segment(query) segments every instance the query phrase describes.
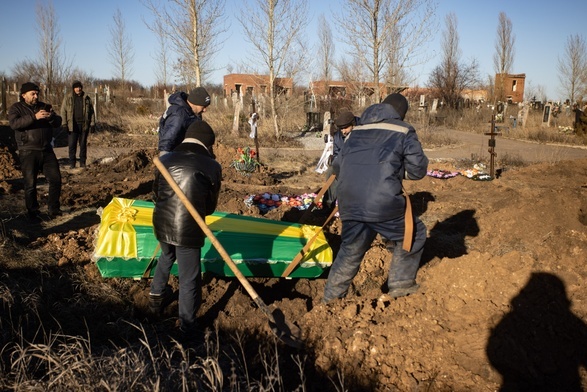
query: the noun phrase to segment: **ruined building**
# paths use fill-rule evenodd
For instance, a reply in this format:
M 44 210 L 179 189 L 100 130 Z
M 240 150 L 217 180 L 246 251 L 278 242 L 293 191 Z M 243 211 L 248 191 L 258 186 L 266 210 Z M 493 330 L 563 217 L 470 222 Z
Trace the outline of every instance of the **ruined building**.
M 524 100 L 525 74 L 496 74 L 495 79 L 495 92 L 497 100 L 515 104 L 523 102 Z

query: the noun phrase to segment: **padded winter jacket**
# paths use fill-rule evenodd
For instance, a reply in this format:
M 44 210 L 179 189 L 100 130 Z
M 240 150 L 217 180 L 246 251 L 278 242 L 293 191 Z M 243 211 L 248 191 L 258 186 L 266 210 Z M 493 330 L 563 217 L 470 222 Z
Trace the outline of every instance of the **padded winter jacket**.
M 221 184 L 221 166 L 203 145 L 190 142 L 184 142 L 171 152 L 160 157 L 161 162 L 167 169 L 178 185 L 203 219 L 214 212 L 216 208 Z M 157 171 L 154 186 L 154 190 L 156 198 L 153 214 L 153 224 L 155 235 L 159 241 L 178 246 L 189 247 L 203 247 L 205 235 L 202 230 L 162 175 Z
M 47 105 L 42 102 L 37 102 L 36 106 L 31 106 L 22 101 L 14 103 L 9 109 L 8 116 L 10 126 L 15 132 L 15 137 L 19 151 L 27 150 L 44 151 L 52 150 L 51 142 L 54 136 L 53 129 L 61 127 L 62 118 L 55 113 L 47 119 L 36 120 L 35 114 Z
M 195 114 L 187 101 L 188 95 L 184 92 L 180 91 L 169 96 L 168 101 L 170 104 L 159 121 L 159 136 L 158 151 L 170 152 L 182 142 L 185 137 L 186 130 L 194 121 L 201 120 L 201 117 Z
M 426 175 L 428 160 L 423 151 L 414 128 L 409 124 L 402 121 L 399 115 L 391 105 L 382 103 L 369 106 L 361 116 L 359 123 L 347 137 L 339 155 L 334 161 L 333 168 L 338 180 L 337 192 L 341 219 L 368 222 L 382 222 L 402 216 L 405 210 L 405 200 L 402 194 L 402 182 L 404 178 L 414 180 L 421 179 Z
M 61 114 L 63 121 L 63 127 L 70 131 L 73 131 L 74 117 L 73 119 L 74 111 L 74 93 L 64 97 L 61 109 Z M 83 117 L 84 121 L 81 125 L 81 130 L 86 132 L 89 131 L 90 127 L 95 125 L 94 108 L 90 97 L 88 96 L 82 90 L 83 108 Z

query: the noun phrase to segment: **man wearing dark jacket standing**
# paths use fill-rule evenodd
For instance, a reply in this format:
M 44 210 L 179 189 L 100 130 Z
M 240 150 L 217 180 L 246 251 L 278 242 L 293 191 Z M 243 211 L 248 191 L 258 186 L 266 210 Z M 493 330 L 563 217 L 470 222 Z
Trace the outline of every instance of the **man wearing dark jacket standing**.
M 177 259 L 179 283 L 179 311 L 180 330 L 188 336 L 194 331 L 196 315 L 201 297 L 201 248 L 204 244 L 205 235 L 195 220 L 163 176 L 157 171 L 154 188 L 156 198 L 153 216 L 153 224 L 155 235 L 160 244 L 161 253 L 156 266 L 149 297 L 150 311 L 155 314 L 160 314 L 170 295 L 170 290 L 167 285 L 172 265 Z M 188 199 L 194 206 L 200 216 L 204 217 L 213 213 L 216 208 L 221 184 L 221 166 L 215 159 L 212 149 L 215 139 L 214 130 L 204 121 L 195 121 L 188 129 L 182 142 L 173 151 L 162 156 L 160 160 Z
M 10 126 L 15 132 L 24 183 L 25 201 L 29 219 L 36 221 L 40 220 L 39 204 L 37 197 L 37 177 L 39 172 L 43 173 L 49 184 L 48 205 L 48 213 L 50 218 L 63 214 L 60 209 L 61 177 L 58 161 L 52 146 L 53 136 L 53 130 L 61 126 L 61 117 L 54 112 L 51 105 L 39 101 L 39 87 L 31 82 L 26 82 L 21 86 L 19 102 L 14 103 L 9 109 L 8 116 Z
M 171 151 L 183 141 L 187 129 L 193 122 L 202 120 L 202 115 L 211 102 L 210 94 L 202 87 L 198 87 L 190 91 L 189 95 L 181 91 L 170 95 L 168 99 L 169 105 L 159 122 L 159 141 L 158 145 L 159 155 L 161 156 Z
M 328 179 L 332 175 L 333 171 L 332 164 L 340 152 L 348 135 L 352 132 L 353 128 L 359 120 L 359 118 L 355 117 L 351 111 L 342 111 L 337 117 L 334 122 L 334 125 L 338 128 L 332 137 L 333 141 L 333 152 L 331 158 L 331 163 L 326 172 L 326 178 Z M 334 208 L 337 197 L 337 189 L 338 181 L 335 179 L 327 191 L 324 197 L 324 201 L 329 207 Z
M 61 108 L 61 115 L 63 119 L 63 126 L 68 132 L 68 142 L 69 162 L 70 168 L 75 168 L 76 163 L 77 145 L 80 147 L 79 154 L 80 167 L 86 167 L 87 153 L 87 144 L 90 127 L 95 125 L 93 104 L 90 97 L 85 95 L 82 83 L 77 80 L 72 83 L 72 94 L 65 96 Z
M 372 105 L 365 110 L 353 131 L 347 138 L 338 156 L 332 165 L 338 180 L 338 201 L 342 223 L 341 246 L 330 270 L 324 293 L 323 302 L 327 303 L 331 300 L 345 296 L 366 252 L 378 233 L 387 240 L 388 247 L 393 253 L 387 281 L 390 296 L 396 298 L 416 292 L 419 287 L 415 280 L 426 237 L 426 228 L 419 218 L 406 215 L 406 200 L 402 192 L 402 179 L 417 180 L 423 178 L 427 173 L 428 160 L 423 151 L 414 128 L 403 120 L 408 109 L 408 101 L 400 94 L 391 94 L 380 104 Z M 405 235 L 406 222 L 413 223 L 413 234 L 402 247 Z

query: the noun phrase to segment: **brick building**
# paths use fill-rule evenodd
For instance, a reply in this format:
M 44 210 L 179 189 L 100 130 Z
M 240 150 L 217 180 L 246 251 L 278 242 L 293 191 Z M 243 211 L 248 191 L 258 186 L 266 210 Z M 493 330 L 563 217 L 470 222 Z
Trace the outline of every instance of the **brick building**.
M 498 100 L 516 104 L 524 101 L 525 74 L 496 74 L 495 79 L 495 89 L 496 97 Z
M 238 97 L 249 95 L 253 95 L 254 96 L 268 94 L 270 90 L 269 87 L 269 75 L 243 74 L 229 74 L 224 76 L 224 91 L 225 97 L 231 97 L 235 91 Z M 279 94 L 283 94 L 287 96 L 291 96 L 293 88 L 293 78 L 275 78 L 274 85 L 275 91 Z
M 350 82 L 343 81 L 323 80 L 318 80 L 310 83 L 309 89 L 317 96 L 326 97 L 347 97 L 360 95 L 369 97 L 374 94 L 377 86 L 377 84 L 372 82 L 358 82 L 354 81 Z M 400 92 L 408 88 L 406 87 L 387 87 L 384 83 L 380 83 L 379 87 L 382 97 L 382 99 L 389 94 L 395 92 Z

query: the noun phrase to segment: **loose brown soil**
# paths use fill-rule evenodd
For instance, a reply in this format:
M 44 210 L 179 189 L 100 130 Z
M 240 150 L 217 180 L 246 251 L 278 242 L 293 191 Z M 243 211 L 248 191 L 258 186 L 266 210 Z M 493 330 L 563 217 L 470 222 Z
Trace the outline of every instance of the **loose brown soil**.
M 420 292 L 394 301 L 382 294 L 390 257 L 382 241 L 377 239 L 367 254 L 347 298 L 326 306 L 321 304 L 325 279 L 252 279 L 253 285 L 265 302 L 281 309 L 288 321 L 295 323 L 303 330 L 309 390 L 329 390 L 332 381 L 343 377 L 351 390 L 447 391 L 514 390 L 587 390 L 587 165 L 587 158 L 536 163 L 523 168 L 505 168 L 500 177 L 491 181 L 474 181 L 461 175 L 447 180 L 428 177 L 420 181 L 404 183 L 416 210 L 428 228 L 428 238 L 418 277 Z M 139 281 L 101 278 L 91 259 L 95 229 L 100 220 L 95 210 L 106 205 L 112 197 L 151 199 L 155 136 L 126 137 L 93 134 L 90 144 L 92 161 L 88 168 L 70 170 L 62 160 L 64 217 L 30 226 L 25 219 L 21 177 L 7 148 L 0 156 L 0 199 L 2 270 L 6 277 L 36 268 L 36 264 L 25 265 L 21 257 L 27 247 L 52 268 L 60 270 L 67 289 L 55 287 L 62 314 L 55 315 L 65 333 L 88 335 L 66 323 L 80 327 L 79 318 L 90 320 L 85 327 L 95 334 L 98 328 L 122 328 L 119 319 L 145 320 L 148 285 Z M 320 154 L 299 150 L 262 150 L 263 168 L 247 178 L 229 167 L 236 150 L 219 144 L 215 151 L 225 173 L 218 211 L 261 217 L 257 208 L 248 208 L 243 201 L 248 195 L 264 192 L 294 194 L 318 191 L 325 178 L 313 171 Z M 207 276 L 199 319 L 201 327 L 261 336 L 267 332 L 267 321 L 235 279 Z M 431 162 L 430 169 L 466 169 L 467 163 L 446 155 Z M 297 221 L 301 213 L 284 206 L 265 214 L 267 219 Z M 325 229 L 336 253 L 341 223 L 337 219 Z M 74 309 L 81 294 L 93 297 L 94 308 Z M 78 287 L 73 283 L 81 279 L 67 275 L 80 269 L 86 276 L 82 281 L 95 287 Z M 145 321 L 161 334 L 168 321 Z M 321 224 L 327 216 L 316 211 L 310 223 Z M 178 310 L 175 302 L 166 311 L 167 318 L 172 320 Z M 46 185 L 41 180 L 41 200 L 46 198 Z M 57 153 L 64 158 L 62 146 Z

